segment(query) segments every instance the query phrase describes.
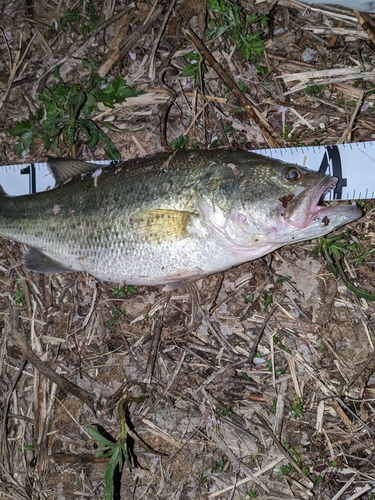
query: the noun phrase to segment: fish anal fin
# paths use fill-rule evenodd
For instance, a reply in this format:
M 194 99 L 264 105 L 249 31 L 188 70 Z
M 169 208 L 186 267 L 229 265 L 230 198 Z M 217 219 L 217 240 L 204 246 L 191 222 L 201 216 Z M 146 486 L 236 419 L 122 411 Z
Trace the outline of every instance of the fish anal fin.
M 132 215 L 129 220 L 132 230 L 149 241 L 160 241 L 186 237 L 188 234 L 187 226 L 193 214 L 187 211 L 183 211 L 170 209 L 150 209 L 138 212 Z
M 207 273 L 197 269 L 195 270 L 191 270 L 181 271 L 177 273 L 173 276 L 174 275 L 169 275 L 167 280 L 163 280 L 165 285 L 163 288 L 164 291 L 171 291 L 183 287 L 188 286 L 207 276 Z
M 22 260 L 27 269 L 35 272 L 47 274 L 56 273 L 62 273 L 70 270 L 66 268 L 58 262 L 50 258 L 42 253 L 38 250 L 34 248 L 29 248 L 28 252 L 24 255 Z

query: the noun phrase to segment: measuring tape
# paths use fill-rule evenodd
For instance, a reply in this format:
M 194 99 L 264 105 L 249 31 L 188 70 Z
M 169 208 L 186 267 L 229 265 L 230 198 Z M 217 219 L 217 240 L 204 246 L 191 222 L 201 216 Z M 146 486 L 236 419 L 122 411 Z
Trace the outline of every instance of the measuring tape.
M 265 149 L 254 151 L 259 154 L 286 162 L 303 166 L 321 173 L 338 177 L 339 182 L 329 198 L 340 200 L 370 199 L 375 197 L 375 142 L 363 142 L 331 146 L 313 146 L 277 149 Z M 15 196 L 43 191 L 54 187 L 55 182 L 53 176 L 50 172 L 46 163 L 19 164 L 0 167 L 0 184 L 8 195 Z M 116 162 L 102 161 L 89 161 L 100 165 L 108 165 Z

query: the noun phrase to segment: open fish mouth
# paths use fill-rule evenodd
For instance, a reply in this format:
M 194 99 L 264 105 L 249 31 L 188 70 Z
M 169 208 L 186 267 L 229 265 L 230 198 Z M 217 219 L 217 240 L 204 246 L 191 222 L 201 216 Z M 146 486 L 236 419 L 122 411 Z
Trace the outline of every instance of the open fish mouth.
M 306 221 L 306 225 L 305 227 L 314 221 L 319 220 L 325 225 L 323 226 L 328 226 L 330 222 L 329 217 L 335 213 L 339 207 L 332 207 L 326 204 L 325 198 L 328 193 L 337 186 L 338 178 L 336 177 L 331 177 L 324 179 L 316 186 L 314 196 L 312 197 L 310 210 L 311 214 L 309 220 Z
M 343 219 L 343 224 L 359 217 L 361 213 L 360 209 L 356 204 L 331 206 L 325 204 L 325 196 L 337 185 L 338 177 L 325 177 L 315 186 L 304 190 L 292 198 L 285 208 L 284 217 L 287 223 L 303 230 L 312 224 L 320 223 L 328 228 L 329 224 L 337 226 L 339 219 Z

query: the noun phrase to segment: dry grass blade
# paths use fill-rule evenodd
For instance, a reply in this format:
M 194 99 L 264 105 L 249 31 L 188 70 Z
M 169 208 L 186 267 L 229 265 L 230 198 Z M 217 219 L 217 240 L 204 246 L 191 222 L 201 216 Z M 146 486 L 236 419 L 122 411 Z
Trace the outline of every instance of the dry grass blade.
M 357 18 L 363 29 L 367 34 L 372 41 L 374 44 L 375 42 L 375 32 L 374 34 L 375 23 L 372 17 L 368 14 L 355 10 L 357 11 L 354 11 Z

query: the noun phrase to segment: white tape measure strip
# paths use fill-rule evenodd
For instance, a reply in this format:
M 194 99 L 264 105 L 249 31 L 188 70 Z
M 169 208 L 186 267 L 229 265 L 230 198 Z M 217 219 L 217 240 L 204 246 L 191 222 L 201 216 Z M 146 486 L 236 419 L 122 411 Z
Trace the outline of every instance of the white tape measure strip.
M 300 165 L 316 171 L 338 177 L 339 181 L 331 197 L 332 198 L 346 200 L 375 198 L 375 142 L 363 142 L 333 146 L 314 146 L 277 149 L 266 149 L 254 151 L 259 154 L 294 164 Z M 0 184 L 8 194 L 14 196 L 42 191 L 54 186 L 54 179 L 46 163 L 32 163 L 34 164 L 10 165 L 0 167 Z M 108 161 L 94 161 L 101 166 L 111 163 Z
M 279 149 L 265 149 L 257 152 L 265 156 L 267 156 L 287 162 L 297 164 L 316 171 L 327 174 L 337 176 L 339 180 L 333 194 L 334 199 L 345 200 L 368 199 L 375 198 L 375 142 L 362 142 L 360 143 L 353 143 L 334 146 L 314 146 Z

